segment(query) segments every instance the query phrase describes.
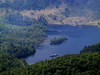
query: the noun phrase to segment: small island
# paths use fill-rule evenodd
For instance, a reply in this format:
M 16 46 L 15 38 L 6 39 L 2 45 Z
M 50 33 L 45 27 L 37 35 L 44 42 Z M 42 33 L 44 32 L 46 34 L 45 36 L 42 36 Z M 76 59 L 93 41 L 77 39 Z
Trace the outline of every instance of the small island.
M 50 41 L 50 45 L 57 45 L 61 44 L 67 40 L 68 40 L 66 37 L 62 36 L 60 37 L 56 37 L 51 39 Z

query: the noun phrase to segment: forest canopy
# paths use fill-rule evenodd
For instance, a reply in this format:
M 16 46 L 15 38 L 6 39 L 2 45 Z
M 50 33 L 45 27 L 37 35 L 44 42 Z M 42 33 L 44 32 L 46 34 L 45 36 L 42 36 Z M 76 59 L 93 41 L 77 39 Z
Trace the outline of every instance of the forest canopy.
M 35 24 L 28 26 L 22 26 L 12 25 L 1 23 L 0 26 L 0 52 L 7 53 L 8 53 L 15 56 L 19 58 L 29 56 L 27 55 L 34 54 L 35 52 L 35 48 L 40 44 L 43 42 L 47 35 L 46 33 L 47 29 L 45 25 L 39 24 Z

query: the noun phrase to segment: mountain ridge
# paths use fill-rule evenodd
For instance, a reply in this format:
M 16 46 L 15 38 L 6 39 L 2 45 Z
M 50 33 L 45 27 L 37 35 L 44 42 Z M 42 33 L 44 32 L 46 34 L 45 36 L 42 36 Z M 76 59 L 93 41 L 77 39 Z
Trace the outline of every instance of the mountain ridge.
M 11 1 L 7 0 L 1 0 L 0 4 L 0 8 L 6 11 L 5 15 L 10 13 L 19 13 L 24 16 L 27 16 L 31 18 L 36 18 L 37 20 L 40 16 L 44 16 L 47 20 L 49 24 L 64 24 L 77 25 L 76 23 L 77 21 L 78 25 L 93 24 L 98 25 L 98 21 L 95 20 L 100 20 L 100 19 L 99 15 L 100 17 L 99 11 L 100 13 L 100 7 L 99 9 L 100 5 L 100 0 L 95 0 L 97 1 L 93 0 L 9 0 Z M 4 14 L 2 14 L 3 15 L 4 17 Z M 78 16 L 78 20 L 77 18 Z M 69 19 L 70 17 L 70 21 Z M 91 23 L 92 22 L 94 23 Z

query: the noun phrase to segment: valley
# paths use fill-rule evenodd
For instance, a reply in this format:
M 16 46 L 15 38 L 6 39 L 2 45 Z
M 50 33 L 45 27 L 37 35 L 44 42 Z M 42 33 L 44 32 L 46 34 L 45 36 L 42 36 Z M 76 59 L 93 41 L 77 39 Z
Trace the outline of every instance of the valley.
M 39 46 L 36 50 L 36 53 L 33 55 L 31 55 L 25 58 L 25 59 L 29 65 L 33 64 L 37 62 L 45 60 L 52 59 L 50 56 L 55 53 L 56 54 L 59 56 L 62 56 L 66 54 L 79 54 L 82 49 L 86 46 L 89 46 L 96 43 L 100 42 L 100 38 L 99 40 L 100 36 L 99 34 L 100 32 L 100 28 L 99 28 L 96 26 L 80 26 L 82 27 L 78 26 L 62 25 L 58 26 L 60 25 L 49 25 L 48 27 L 49 29 L 48 28 L 49 32 L 48 30 L 48 36 L 45 42 Z M 60 37 L 63 36 L 68 38 L 68 40 L 67 40 L 61 44 L 57 45 L 50 45 L 50 40 L 56 37 Z
M 100 75 L 100 0 L 0 0 L 0 75 Z

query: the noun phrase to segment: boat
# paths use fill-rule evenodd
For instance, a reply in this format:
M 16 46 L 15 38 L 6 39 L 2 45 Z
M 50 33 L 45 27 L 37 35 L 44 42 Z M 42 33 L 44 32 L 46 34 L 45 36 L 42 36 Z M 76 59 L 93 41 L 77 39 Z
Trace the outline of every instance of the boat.
M 59 55 L 55 54 L 53 54 L 49 57 L 57 57 Z

